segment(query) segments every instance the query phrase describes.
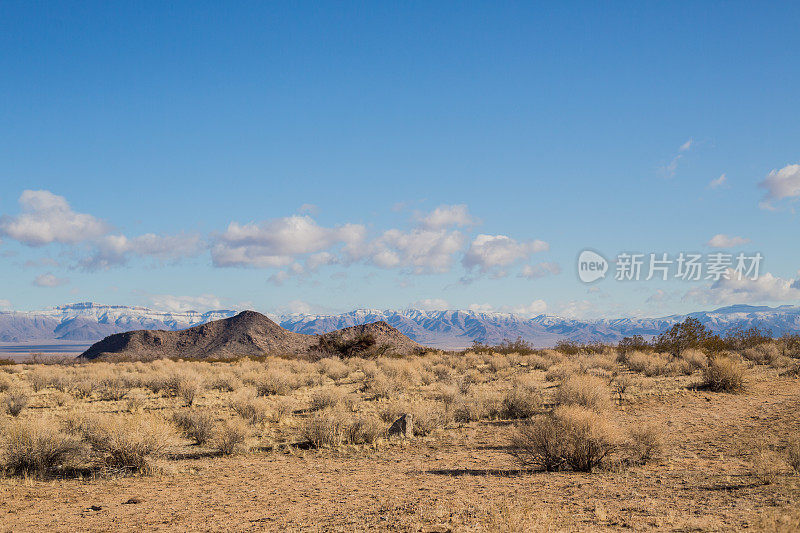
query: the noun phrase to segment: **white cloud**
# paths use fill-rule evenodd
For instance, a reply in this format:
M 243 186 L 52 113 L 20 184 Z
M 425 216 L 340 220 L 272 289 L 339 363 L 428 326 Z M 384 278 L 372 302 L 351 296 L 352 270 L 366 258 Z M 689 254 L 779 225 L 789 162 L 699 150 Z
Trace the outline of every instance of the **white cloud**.
M 549 250 L 549 244 L 543 241 L 537 240 L 525 242 L 519 242 L 505 235 L 492 235 L 480 234 L 474 239 L 462 260 L 463 265 L 467 268 L 479 267 L 482 272 L 487 272 L 493 268 L 507 266 L 519 260 L 527 258 L 533 253 Z
M 510 312 L 514 314 L 526 317 L 532 317 L 540 315 L 546 312 L 547 308 L 547 304 L 544 300 L 538 299 L 527 305 L 512 307 Z
M 34 285 L 40 287 L 49 287 L 47 288 L 57 287 L 69 283 L 69 280 L 66 278 L 59 278 L 51 273 L 48 273 L 37 276 L 33 282 Z
M 727 183 L 727 178 L 725 172 L 718 177 L 719 178 L 714 179 L 709 183 L 708 187 L 712 189 L 716 189 L 721 187 Z
M 14 216 L 3 216 L 0 220 L 0 233 L 29 246 L 40 246 L 51 243 L 73 244 L 93 239 L 106 234 L 110 227 L 104 222 L 90 215 L 73 211 L 65 198 L 44 190 L 25 190 L 20 197 L 21 214 Z
M 485 303 L 482 304 L 474 303 L 468 306 L 468 310 L 478 313 L 489 313 L 494 311 L 494 307 L 491 304 Z
M 161 311 L 174 312 L 196 311 L 203 312 L 210 310 L 217 310 L 223 307 L 221 300 L 213 294 L 204 294 L 197 296 L 181 296 L 162 294 L 149 296 L 150 302 L 154 308 Z
M 714 248 L 730 248 L 743 245 L 749 243 L 751 240 L 738 236 L 730 236 L 723 234 L 716 234 L 705 245 Z
M 728 270 L 729 279 L 722 278 L 709 286 L 693 288 L 684 295 L 684 300 L 705 304 L 763 303 L 769 302 L 796 301 L 800 300 L 800 280 L 783 279 L 768 273 L 760 275 L 758 279 L 754 280 L 747 278 L 740 279 L 733 270 Z
M 775 169 L 770 172 L 763 181 L 759 183 L 759 187 L 766 189 L 765 195 L 759 206 L 764 209 L 775 210 L 772 202 L 782 200 L 786 198 L 800 198 L 800 164 L 792 164 L 779 169 Z
M 350 224 L 334 228 L 327 228 L 320 226 L 309 216 L 291 216 L 262 222 L 258 224 L 250 223 L 242 225 L 232 221 L 225 232 L 217 237 L 211 251 L 214 265 L 223 267 L 236 266 L 247 266 L 263 268 L 286 266 L 294 261 L 296 256 L 310 254 L 327 250 L 337 245 L 344 244 L 345 250 L 352 254 L 357 250 L 367 231 L 362 225 Z
M 383 268 L 411 268 L 414 273 L 447 272 L 453 264 L 453 255 L 463 248 L 464 237 L 457 231 L 417 229 L 405 232 L 396 229 L 392 229 L 385 232 L 370 246 L 369 261 L 376 266 Z
M 587 317 L 595 308 L 595 304 L 587 300 L 572 300 L 560 305 L 556 312 L 559 315 L 566 318 L 572 318 L 577 319 Z
M 313 214 L 311 215 L 318 213 L 319 209 L 316 205 L 308 203 L 303 203 L 298 210 L 298 212 L 302 214 L 304 213 Z
M 413 309 L 417 309 L 425 311 L 431 311 L 446 310 L 450 308 L 450 304 L 446 300 L 437 298 L 430 298 L 428 299 L 423 299 L 412 303 L 408 306 Z
M 132 238 L 119 234 L 107 235 L 97 240 L 92 255 L 81 260 L 81 266 L 89 270 L 105 269 L 125 264 L 131 256 L 150 257 L 161 260 L 175 260 L 196 255 L 203 249 L 201 239 L 195 235 L 166 235 L 146 234 Z
M 679 151 L 687 151 L 692 147 L 693 143 L 693 139 L 689 138 L 691 139 L 688 140 L 679 147 Z
M 492 305 L 487 303 L 479 304 L 475 303 L 468 306 L 468 310 L 478 313 L 491 313 L 493 312 L 513 314 L 525 318 L 530 318 L 545 313 L 548 307 L 544 300 L 539 299 L 527 304 L 512 306 L 505 305 L 496 308 Z
M 0 299 L 0 309 L 5 310 L 10 310 L 12 307 L 10 300 L 6 299 Z
M 457 205 L 441 205 L 426 215 L 416 215 L 421 227 L 426 229 L 435 230 L 451 227 L 459 227 L 475 225 L 479 222 L 469 214 L 467 206 L 463 204 Z
M 559 264 L 552 262 L 541 262 L 534 265 L 525 265 L 517 276 L 528 279 L 537 279 L 551 275 L 558 275 L 562 271 Z

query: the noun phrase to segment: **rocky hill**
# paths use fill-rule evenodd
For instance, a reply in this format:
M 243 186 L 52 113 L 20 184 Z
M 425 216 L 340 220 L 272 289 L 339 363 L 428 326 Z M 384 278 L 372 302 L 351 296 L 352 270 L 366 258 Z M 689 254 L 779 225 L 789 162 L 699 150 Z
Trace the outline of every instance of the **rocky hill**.
M 343 347 L 350 347 L 355 351 L 342 355 L 355 355 L 368 352 L 379 347 L 386 353 L 406 354 L 420 348 L 418 344 L 385 323 L 368 324 L 320 335 L 306 335 L 286 330 L 264 315 L 253 311 L 244 311 L 232 317 L 210 322 L 178 331 L 152 330 L 140 330 L 114 334 L 94 344 L 79 357 L 86 359 L 118 357 L 128 360 L 142 360 L 158 358 L 177 357 L 192 359 L 242 357 L 241 356 L 324 354 L 339 355 Z

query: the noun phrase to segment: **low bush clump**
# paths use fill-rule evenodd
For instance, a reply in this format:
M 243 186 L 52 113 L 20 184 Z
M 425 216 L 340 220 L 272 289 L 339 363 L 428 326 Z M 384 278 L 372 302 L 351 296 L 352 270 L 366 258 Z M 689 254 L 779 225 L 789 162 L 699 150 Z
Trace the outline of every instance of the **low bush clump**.
M 18 421 L 9 425 L 5 430 L 0 447 L 0 465 L 5 472 L 10 475 L 31 475 L 39 477 L 54 474 L 83 457 L 84 450 L 79 439 L 73 436 L 62 433 L 52 421 L 42 420 L 34 420 Z
M 269 370 L 256 381 L 256 391 L 259 396 L 280 395 L 287 395 L 300 386 L 298 376 L 286 371 L 275 369 Z
M 506 394 L 503 400 L 502 416 L 511 419 L 519 419 L 531 417 L 542 407 L 542 399 L 541 394 L 535 384 L 529 379 L 516 379 L 513 383 L 511 388 Z
M 172 431 L 160 420 L 150 416 L 138 415 L 133 417 L 117 417 L 109 416 L 90 419 L 85 418 L 70 422 L 70 430 L 79 433 L 91 447 L 101 465 L 109 470 L 146 474 L 155 472 L 154 460 L 162 456 L 173 437 Z
M 708 365 L 703 371 L 703 387 L 716 392 L 738 392 L 744 389 L 744 376 L 745 370 L 742 365 L 730 357 L 724 356 L 717 356 L 709 359 Z
M 249 436 L 249 428 L 241 421 L 231 420 L 233 421 L 227 421 L 220 425 L 215 432 L 214 443 L 216 447 L 222 455 L 231 455 L 240 453 L 244 453 L 248 450 L 247 443 L 247 439 Z
M 796 435 L 790 443 L 786 451 L 786 455 L 787 461 L 789 465 L 796 473 L 800 474 L 800 436 Z
M 201 446 L 207 443 L 211 439 L 214 429 L 214 420 L 212 416 L 204 411 L 194 410 L 188 411 L 178 411 L 173 413 L 172 420 L 175 425 L 185 437 L 190 439 L 196 444 Z
M 643 426 L 637 426 L 630 430 L 630 448 L 631 454 L 630 461 L 637 464 L 643 464 L 647 463 L 661 455 L 663 448 L 663 441 L 660 430 L 654 426 L 648 425 Z
M 6 411 L 12 416 L 17 417 L 28 404 L 29 402 L 29 396 L 24 390 L 10 390 L 3 398 L 3 405 Z
M 611 404 L 611 391 L 609 387 L 603 379 L 592 375 L 584 374 L 572 374 L 559 387 L 555 396 L 555 403 L 562 405 L 577 405 L 598 411 L 602 411 L 609 408 Z
M 231 407 L 235 413 L 252 425 L 257 425 L 262 424 L 268 419 L 269 408 L 264 400 L 245 396 L 236 399 L 232 402 Z
M 618 428 L 597 412 L 578 405 L 558 406 L 551 414 L 537 418 L 519 428 L 511 440 L 515 457 L 524 465 L 540 465 L 547 471 L 554 471 L 568 468 L 575 471 L 590 472 L 601 464 L 617 447 L 620 441 Z

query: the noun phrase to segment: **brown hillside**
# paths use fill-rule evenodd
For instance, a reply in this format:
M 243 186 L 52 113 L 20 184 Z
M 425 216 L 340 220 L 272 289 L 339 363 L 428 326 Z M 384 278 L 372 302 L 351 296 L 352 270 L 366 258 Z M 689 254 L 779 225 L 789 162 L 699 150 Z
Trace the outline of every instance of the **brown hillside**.
M 352 327 L 328 333 L 322 336 L 300 334 L 286 330 L 265 316 L 254 311 L 245 311 L 230 318 L 214 321 L 179 331 L 141 330 L 111 335 L 93 345 L 79 357 L 86 359 L 116 357 L 134 360 L 175 357 L 193 359 L 272 355 L 300 355 L 308 353 L 314 346 L 316 352 L 322 338 L 348 342 L 367 334 L 386 353 L 409 353 L 419 348 L 418 344 L 384 322 Z

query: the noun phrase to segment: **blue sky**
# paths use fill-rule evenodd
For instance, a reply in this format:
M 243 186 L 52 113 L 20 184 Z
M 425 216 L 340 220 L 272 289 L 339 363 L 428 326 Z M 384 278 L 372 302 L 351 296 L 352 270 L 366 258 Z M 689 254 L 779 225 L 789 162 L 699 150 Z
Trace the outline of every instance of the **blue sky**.
M 250 307 L 264 311 L 336 312 L 358 308 L 454 308 L 587 317 L 670 314 L 736 303 L 800 304 L 800 226 L 794 208 L 800 195 L 799 6 L 790 3 L 698 2 L 594 3 L 379 3 L 147 2 L 123 4 L 0 2 L 0 307 L 25 310 L 78 301 L 144 305 L 165 309 Z M 762 253 L 760 279 L 616 281 L 613 260 L 620 253 Z M 589 247 L 612 261 L 607 277 L 588 286 L 577 279 L 577 255 Z

